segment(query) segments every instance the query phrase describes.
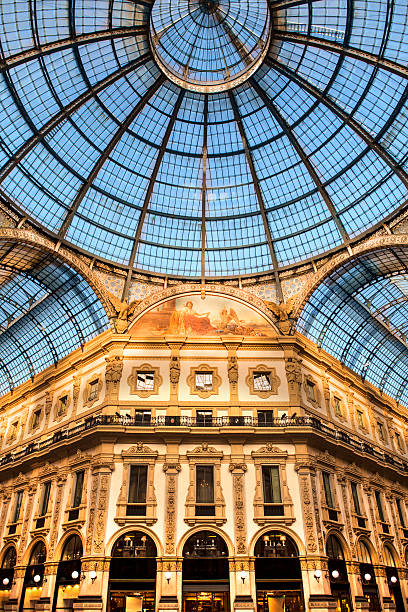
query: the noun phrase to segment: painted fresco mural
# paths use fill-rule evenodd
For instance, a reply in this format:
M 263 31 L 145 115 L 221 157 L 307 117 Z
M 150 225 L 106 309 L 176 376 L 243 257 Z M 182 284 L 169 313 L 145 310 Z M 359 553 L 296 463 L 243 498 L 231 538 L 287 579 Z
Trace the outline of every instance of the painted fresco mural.
M 138 336 L 207 336 L 230 335 L 268 337 L 277 335 L 272 327 L 264 318 L 247 306 L 229 298 L 208 295 L 202 300 L 200 295 L 188 296 L 173 298 L 155 307 L 145 314 L 131 327 L 130 334 Z

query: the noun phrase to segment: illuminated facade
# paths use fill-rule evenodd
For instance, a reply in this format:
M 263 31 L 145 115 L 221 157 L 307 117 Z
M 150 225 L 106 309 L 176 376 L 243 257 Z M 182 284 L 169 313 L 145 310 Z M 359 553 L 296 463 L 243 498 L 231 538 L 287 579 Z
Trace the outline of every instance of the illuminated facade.
M 325 0 L 46 0 L 2 0 L 0 12 L 0 611 L 207 612 L 405 611 L 408 607 L 408 390 L 407 75 L 407 6 L 403 0 L 355 1 Z

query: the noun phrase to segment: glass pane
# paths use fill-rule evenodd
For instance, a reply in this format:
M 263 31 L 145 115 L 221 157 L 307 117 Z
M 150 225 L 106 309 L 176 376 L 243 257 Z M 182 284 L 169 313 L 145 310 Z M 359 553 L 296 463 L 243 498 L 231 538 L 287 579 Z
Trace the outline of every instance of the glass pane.
M 128 503 L 140 503 L 142 504 L 146 503 L 147 481 L 147 465 L 141 465 L 139 466 L 131 466 L 129 488 Z
M 281 503 L 281 495 L 279 473 L 279 466 L 263 466 L 262 469 L 263 482 L 264 502 L 267 503 Z
M 213 466 L 196 466 L 196 502 L 200 504 L 203 503 L 214 503 L 214 479 Z

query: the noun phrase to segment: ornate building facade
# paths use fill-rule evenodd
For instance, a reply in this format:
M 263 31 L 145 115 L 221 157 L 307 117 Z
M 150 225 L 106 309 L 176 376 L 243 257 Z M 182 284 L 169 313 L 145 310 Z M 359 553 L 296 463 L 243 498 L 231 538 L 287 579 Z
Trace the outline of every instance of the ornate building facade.
M 222 611 L 233 610 L 406 610 L 408 598 L 407 411 L 298 333 L 283 335 L 280 318 L 258 298 L 241 290 L 215 286 L 203 292 L 183 284 L 140 302 L 124 333 L 107 330 L 34 379 L 3 397 L 1 408 L 2 447 L 0 460 L 1 496 L 0 607 L 9 612 L 28 610 L 99 610 Z

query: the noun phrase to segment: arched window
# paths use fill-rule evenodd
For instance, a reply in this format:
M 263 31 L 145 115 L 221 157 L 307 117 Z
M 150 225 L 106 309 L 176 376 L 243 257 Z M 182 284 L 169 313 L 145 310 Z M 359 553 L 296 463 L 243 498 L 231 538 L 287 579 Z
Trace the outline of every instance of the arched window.
M 385 566 L 390 567 L 396 567 L 395 559 L 393 551 L 391 550 L 389 546 L 385 545 L 384 548 L 384 560 Z
M 157 548 L 152 538 L 143 532 L 137 531 L 132 531 L 119 538 L 115 544 L 112 551 L 112 557 L 132 558 L 143 557 L 148 557 L 153 558 L 157 556 Z
M 270 531 L 259 538 L 256 543 L 254 551 L 255 557 L 266 558 L 277 558 L 298 557 L 299 555 L 297 547 L 294 541 L 290 537 L 283 533 L 275 531 Z
M 188 558 L 195 558 L 199 557 L 206 558 L 213 558 L 228 557 L 228 549 L 225 542 L 218 534 L 208 531 L 200 531 L 191 536 L 186 542 L 183 548 L 183 557 Z
M 83 553 L 83 548 L 81 538 L 77 535 L 72 535 L 66 542 L 63 549 L 61 557 L 61 561 L 67 561 L 78 560 L 82 557 Z
M 372 564 L 372 560 L 371 555 L 369 548 L 365 542 L 361 540 L 360 540 L 358 544 L 358 559 L 361 563 Z
M 34 547 L 31 554 L 29 562 L 29 565 L 39 565 L 45 563 L 46 557 L 46 548 L 44 542 L 40 541 Z
M 338 538 L 334 535 L 330 535 L 327 539 L 326 549 L 326 553 L 329 559 L 344 560 L 344 555 L 343 548 Z
M 12 546 L 7 549 L 3 558 L 2 565 L 2 569 L 13 569 L 16 563 L 16 549 Z

